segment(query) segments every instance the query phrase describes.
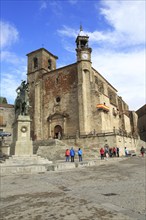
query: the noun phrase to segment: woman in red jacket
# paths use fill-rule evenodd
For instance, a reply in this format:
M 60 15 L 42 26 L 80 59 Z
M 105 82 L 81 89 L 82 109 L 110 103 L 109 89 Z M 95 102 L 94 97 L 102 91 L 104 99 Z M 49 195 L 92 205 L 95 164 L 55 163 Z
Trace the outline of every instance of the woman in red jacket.
M 102 148 L 101 147 L 100 152 L 101 160 L 104 159 L 104 149 Z
M 70 152 L 70 150 L 68 149 L 66 149 L 65 154 L 66 158 L 66 162 L 69 162 Z

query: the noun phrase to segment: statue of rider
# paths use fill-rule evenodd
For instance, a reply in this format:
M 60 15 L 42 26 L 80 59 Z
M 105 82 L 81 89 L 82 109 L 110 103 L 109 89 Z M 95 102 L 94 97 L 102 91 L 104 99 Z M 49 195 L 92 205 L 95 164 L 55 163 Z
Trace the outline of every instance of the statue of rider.
M 28 87 L 28 83 L 25 82 L 27 81 L 22 81 L 21 85 L 16 89 L 17 95 L 15 102 L 15 115 L 28 115 L 29 102 L 28 91 L 29 93 Z

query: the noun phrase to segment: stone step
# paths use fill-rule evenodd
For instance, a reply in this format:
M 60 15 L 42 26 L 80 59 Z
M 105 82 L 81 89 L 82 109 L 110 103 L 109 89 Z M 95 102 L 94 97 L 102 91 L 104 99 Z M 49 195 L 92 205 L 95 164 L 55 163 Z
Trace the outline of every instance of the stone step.
M 47 171 L 59 171 L 68 170 L 76 168 L 80 168 L 92 166 L 98 165 L 102 164 L 113 163 L 117 161 L 120 161 L 127 158 L 113 158 L 102 160 L 98 157 L 99 158 L 95 159 L 91 160 L 91 159 L 80 162 L 74 161 L 76 162 L 67 162 L 59 161 L 55 163 L 51 164 L 47 166 Z
M 49 161 L 49 160 L 36 155 L 28 156 L 15 156 L 17 155 L 13 156 L 8 159 L 6 159 L 6 161 L 2 164 L 8 165 L 6 166 L 11 165 L 23 165 L 38 164 L 49 164 L 53 162 L 51 161 Z
M 46 172 L 47 170 L 45 166 L 41 165 L 20 165 L 2 166 L 0 164 L 0 175 L 4 175 L 19 174 L 28 174 L 39 173 Z
M 1 175 L 18 174 L 29 174 L 42 172 L 46 172 L 47 170 L 46 165 L 48 165 L 52 164 L 52 161 L 49 161 L 49 160 L 36 155 L 32 155 L 28 156 L 24 155 L 25 156 L 18 156 L 14 155 L 8 159 L 5 159 L 7 160 L 3 162 L 5 163 L 0 164 L 0 173 Z

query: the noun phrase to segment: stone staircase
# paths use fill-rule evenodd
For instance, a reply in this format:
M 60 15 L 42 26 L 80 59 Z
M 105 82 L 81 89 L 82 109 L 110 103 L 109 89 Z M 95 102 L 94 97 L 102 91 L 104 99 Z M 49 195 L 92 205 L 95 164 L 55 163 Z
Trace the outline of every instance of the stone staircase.
M 78 157 L 77 154 L 78 148 L 81 146 L 73 145 L 69 144 L 71 145 L 66 144 L 63 140 L 53 139 L 49 139 L 51 140 L 39 141 L 34 142 L 34 153 L 35 153 L 40 156 L 44 158 L 46 158 L 52 161 L 61 160 L 65 160 L 65 150 L 67 149 L 71 149 L 71 147 L 73 147 L 76 153 L 76 158 Z M 98 147 L 92 146 L 93 147 L 85 146 L 83 147 L 81 147 L 81 148 L 83 152 L 83 158 L 86 159 L 95 159 L 99 157 L 99 149 L 96 148 Z
M 50 161 L 39 156 L 35 155 L 31 155 L 19 156 L 14 155 L 10 157 L 8 158 L 10 159 L 6 159 L 1 165 L 0 163 L 0 175 L 20 174 L 28 174 L 46 172 L 47 170 L 48 165 L 52 164 L 52 161 Z

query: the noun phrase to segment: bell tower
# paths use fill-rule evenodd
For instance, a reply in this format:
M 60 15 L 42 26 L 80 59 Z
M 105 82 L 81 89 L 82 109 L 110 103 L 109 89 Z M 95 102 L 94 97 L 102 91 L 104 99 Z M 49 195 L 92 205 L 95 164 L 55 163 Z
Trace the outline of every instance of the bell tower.
M 91 85 L 93 80 L 93 76 L 91 62 L 91 54 L 92 50 L 93 49 L 89 48 L 88 43 L 89 36 L 84 33 L 81 25 L 80 27 L 80 31 L 76 39 L 76 43 L 77 61 L 78 81 L 78 96 L 79 116 L 79 127 L 80 135 L 82 135 L 90 133 L 92 129 L 91 126 L 91 117 L 92 119 L 91 112 L 91 102 L 92 104 L 91 97 Z
M 59 58 L 48 51 L 44 48 L 40 48 L 40 49 L 33 51 L 28 54 L 27 55 L 28 59 L 27 72 L 27 80 L 29 83 L 29 93 L 30 107 L 31 105 L 30 111 L 30 115 L 32 120 L 31 127 L 31 137 L 35 140 L 43 139 L 43 119 L 42 117 L 44 109 L 42 108 L 43 104 L 43 89 L 44 91 L 43 84 L 43 75 L 51 73 L 52 71 L 56 69 L 56 60 Z
M 76 39 L 76 47 L 77 57 L 77 61 L 85 60 L 90 61 L 91 61 L 91 55 L 92 49 L 88 47 L 88 42 L 89 36 L 84 33 L 81 25 L 80 27 L 80 31 Z

